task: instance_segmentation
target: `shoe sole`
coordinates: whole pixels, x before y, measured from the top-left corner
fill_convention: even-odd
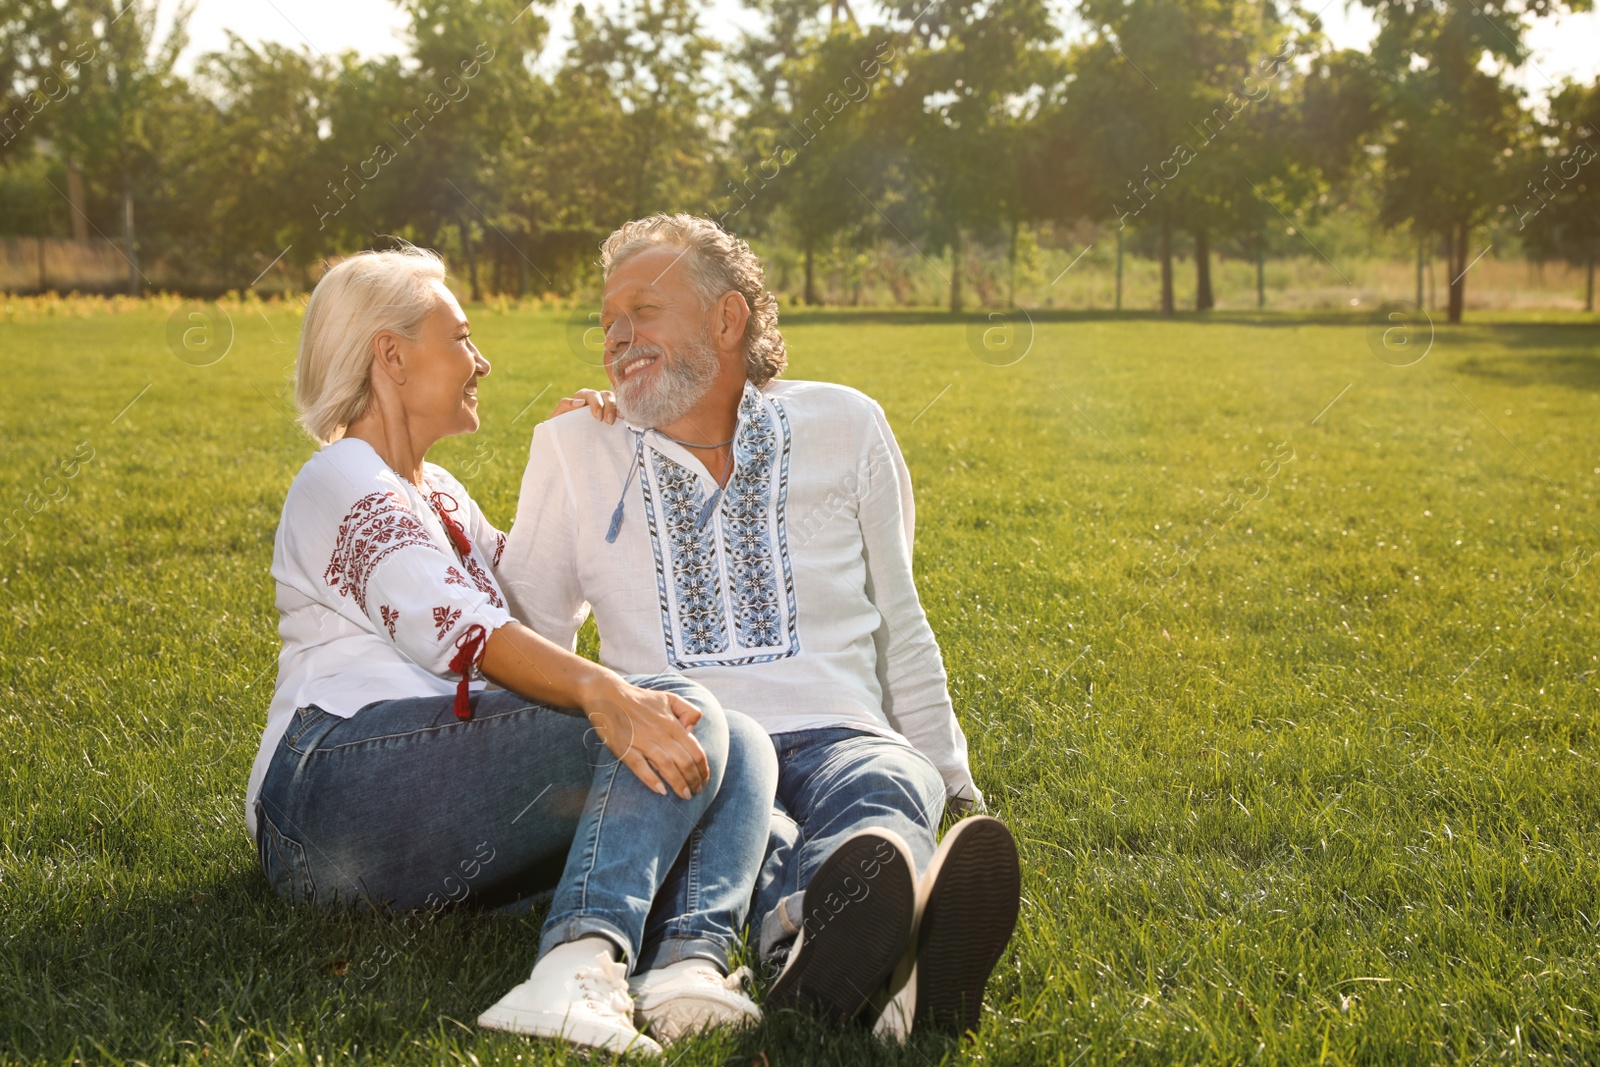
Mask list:
[[[744,1029],[759,1024],[761,1016],[758,1010],[753,1015],[742,1005],[712,996],[684,993],[641,1007],[636,1000],[636,1024],[640,1031],[664,1046],[673,1043],[691,1034],[710,1029]]]
[[[957,1036],[978,1027],[986,982],[1010,940],[1019,914],[1020,874],[1018,854],[1012,833],[998,819],[975,815],[952,827],[924,878],[928,887],[917,930],[916,999],[912,1032],[928,1029]]]
[[[577,1046],[605,1051],[620,1055],[627,1054],[660,1055],[662,1047],[646,1035],[641,1035],[630,1039],[617,1035],[599,1035],[544,1012],[531,1012],[495,1005],[481,1014],[476,1021],[481,1028],[533,1037],[564,1041]]]
[[[843,1024],[856,1016],[873,993],[886,981],[907,947],[915,904],[915,884],[904,848],[895,838],[872,830],[851,836],[824,861],[806,888],[803,909],[806,924],[795,945],[793,958],[769,991],[766,1001],[768,1011],[791,1009],[806,1011]]]

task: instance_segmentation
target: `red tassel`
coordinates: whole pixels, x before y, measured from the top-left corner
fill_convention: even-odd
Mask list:
[[[460,523],[453,518],[453,513],[458,510],[458,503],[448,494],[434,491],[430,499],[445,528],[447,534],[452,544],[464,560],[471,552],[471,542]],[[445,508],[444,501],[449,501],[449,507]]]
[[[471,719],[472,713],[469,700],[472,669],[477,666],[485,651],[487,634],[482,624],[472,624],[458,637],[456,643],[456,654],[449,663],[449,669],[460,674],[453,710],[457,718],[464,721]]]

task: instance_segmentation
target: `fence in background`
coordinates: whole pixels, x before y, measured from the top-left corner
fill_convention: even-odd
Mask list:
[[[1109,310],[1116,305],[1114,253],[1098,240],[1081,247],[1036,248],[1013,271],[1002,253],[969,246],[962,271],[968,311],[1009,306],[1071,310]],[[1375,307],[1385,301],[1410,302],[1416,298],[1415,262],[1338,256],[1338,266],[1314,255],[1269,259],[1265,273],[1265,302],[1268,309],[1293,310]],[[863,250],[843,249],[817,256],[816,287],[825,305],[940,307],[948,298],[948,260],[934,262],[897,242],[883,242]],[[127,293],[129,266],[119,242],[103,239],[0,237],[0,293]],[[1592,291],[1585,267],[1560,262],[1540,263],[1489,255],[1474,263],[1467,281],[1468,310],[1584,309]],[[197,276],[176,260],[141,262],[145,291],[216,295],[240,283]],[[1215,257],[1212,276],[1218,309],[1254,309],[1257,297],[1255,263]],[[1159,263],[1145,257],[1129,256],[1125,264],[1122,308],[1132,311],[1153,311],[1159,303]],[[767,265],[767,283],[786,304],[797,302],[804,285],[801,261],[792,249],[756,244]],[[305,292],[321,272],[315,268],[306,277],[279,261],[254,288],[259,293]],[[1179,256],[1175,262],[1175,298],[1180,309],[1193,307],[1194,265]],[[1425,280],[1425,305],[1442,308],[1446,277],[1429,262]],[[464,301],[467,296],[465,271],[451,269],[451,284]],[[594,301],[594,291],[582,289],[578,301]]]
[[[52,291],[98,293],[127,292],[129,265],[118,243],[102,239],[79,240],[63,238],[14,237],[0,239],[0,292],[32,294]]]

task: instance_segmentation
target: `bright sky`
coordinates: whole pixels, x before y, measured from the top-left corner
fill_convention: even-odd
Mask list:
[[[402,53],[404,20],[390,0],[199,0],[190,28],[192,42],[182,64],[188,68],[199,54],[224,48],[229,29],[250,42],[275,41],[291,45],[309,45],[319,52],[334,54],[351,48],[363,54]],[[1519,73],[1517,81],[1534,96],[1542,96],[1549,86],[1569,76],[1588,81],[1600,71],[1600,13],[1591,12],[1535,22],[1530,37],[1534,53],[1530,66]],[[1331,0],[1321,14],[1331,37],[1339,46],[1358,47],[1370,40],[1374,25],[1363,8],[1347,11],[1343,0]],[[740,25],[750,25],[753,16],[738,0],[714,0],[708,24],[714,34],[730,39]],[[574,0],[558,0],[553,11],[544,11],[555,31],[553,38],[563,37]],[[162,0],[162,9],[171,10],[173,0]],[[872,0],[857,0],[858,7],[868,8]]]

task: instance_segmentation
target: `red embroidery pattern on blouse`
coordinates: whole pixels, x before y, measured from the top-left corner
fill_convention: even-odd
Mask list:
[[[341,522],[334,551],[324,575],[328,585],[337,587],[341,595],[352,597],[362,611],[366,612],[366,592],[368,583],[378,564],[394,552],[406,547],[427,547],[439,552],[438,547],[410,510],[392,492],[374,492],[359,499]]]
[[[437,639],[442,641],[462,615],[461,609],[446,607],[433,607],[433,617],[437,630]]]
[[[463,561],[477,588],[481,591],[487,593],[491,604],[496,607],[504,607],[504,602],[494,583],[477,562],[474,556],[465,556]]]
[[[491,567],[498,567],[500,562],[508,539],[504,533],[498,533],[495,550],[491,562]]]
[[[471,584],[463,574],[453,566],[447,566],[445,579],[445,583],[470,588]]]
[[[387,605],[381,605],[380,610],[382,621],[391,639],[395,638],[396,625],[399,617],[399,612]]]

